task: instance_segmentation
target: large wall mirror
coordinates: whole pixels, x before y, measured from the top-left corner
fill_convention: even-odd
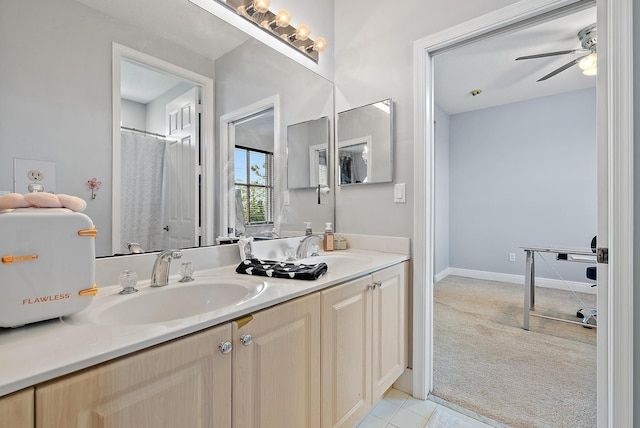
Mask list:
[[[61,0],[55,1],[1,2],[0,12],[6,18],[0,45],[7,66],[0,68],[0,120],[7,143],[0,146],[0,191],[13,191],[13,159],[55,162],[56,192],[80,196],[89,202],[85,212],[97,226],[96,254],[100,256],[128,253],[128,243],[139,241],[145,251],[216,244],[216,239],[236,232],[235,223],[229,220],[241,214],[245,230],[269,237],[303,235],[305,221],[312,221],[316,228],[333,219],[333,203],[318,205],[316,192],[312,188],[287,189],[287,165],[296,159],[287,159],[287,127],[321,117],[333,118],[333,87],[332,83],[188,1],[158,0],[151,9],[143,0]],[[261,181],[267,173],[272,187],[268,196],[235,197],[244,184],[235,173],[239,158],[235,148],[253,149],[246,138],[230,147],[220,118],[274,96],[279,99],[278,113],[270,117],[272,148],[252,150],[269,156],[248,155],[248,169],[257,168],[259,177],[245,174],[245,181]],[[86,182],[94,177],[103,184],[92,199]],[[251,203],[252,216],[246,209],[236,210],[229,200]],[[333,120],[327,120],[328,136],[332,140]],[[269,211],[269,215],[254,215],[261,209]],[[309,165],[308,153],[299,163]]]
[[[379,183],[392,181],[393,149],[393,103],[391,99],[387,99],[339,113],[337,120],[337,151],[336,158],[338,165],[339,185]]]

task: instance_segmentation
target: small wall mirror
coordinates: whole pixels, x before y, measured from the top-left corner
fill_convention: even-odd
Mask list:
[[[388,182],[392,181],[393,149],[393,103],[391,99],[387,99],[350,110],[338,113],[337,126],[337,158],[339,173],[339,185],[345,185]]]
[[[329,185],[328,161],[329,145],[329,120],[326,116],[321,118],[287,126],[287,176],[289,189],[310,188]]]

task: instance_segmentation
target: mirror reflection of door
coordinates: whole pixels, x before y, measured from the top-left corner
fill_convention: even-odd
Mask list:
[[[234,154],[235,225],[235,231],[236,235],[262,236],[269,237],[274,227],[274,134],[274,108],[270,108],[233,122]]]
[[[346,141],[338,142],[338,156],[339,178],[339,185],[363,183],[367,183],[371,172],[370,146],[371,136],[366,136]]]
[[[328,155],[327,144],[317,144],[309,147],[309,157],[310,163],[309,167],[310,183],[310,187],[316,187],[319,185],[328,186]]]
[[[160,250],[171,247],[178,248],[192,247],[198,244],[198,187],[199,139],[197,106],[201,88],[197,85],[164,72],[160,72],[135,62],[122,59],[121,63],[120,114],[121,133],[120,214],[120,248],[114,252],[129,253],[129,244],[137,242],[144,252]],[[173,123],[169,123],[169,112],[173,118]]]
[[[165,248],[187,248],[199,245],[198,216],[199,208],[198,204],[199,146],[198,88],[193,88],[166,104],[166,119],[167,135],[171,138],[166,147],[164,186],[164,236]]]

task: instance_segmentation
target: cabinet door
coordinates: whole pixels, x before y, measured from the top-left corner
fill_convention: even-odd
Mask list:
[[[320,415],[320,295],[315,293],[257,313],[232,323],[234,327],[233,376],[233,424],[235,428],[319,427]],[[248,340],[246,335],[252,335],[252,341]]]
[[[218,347],[220,343],[231,339],[231,326],[227,324],[155,347],[121,359],[49,383],[36,389],[36,420],[38,428],[58,427],[63,428],[79,427],[86,428],[158,428],[191,427],[205,428],[214,427],[227,428],[231,426],[231,354],[222,354]]]
[[[322,427],[353,427],[368,413],[372,402],[370,393],[371,371],[371,297],[373,293],[370,289],[371,276],[322,291],[322,334],[321,338],[322,348]]]
[[[406,271],[408,264],[403,263],[373,274],[373,281],[377,286],[373,294],[372,330],[372,392],[374,401],[383,396],[384,393],[403,372],[407,366],[408,331]]]
[[[7,396],[0,398],[0,427],[23,428],[34,428],[34,388],[27,389],[13,393]]]

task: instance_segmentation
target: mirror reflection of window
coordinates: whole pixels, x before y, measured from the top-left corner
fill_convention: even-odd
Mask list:
[[[234,163],[236,196],[239,192],[242,206],[244,225],[273,223],[273,199],[274,185],[273,162],[273,153],[237,146],[234,150]]]

